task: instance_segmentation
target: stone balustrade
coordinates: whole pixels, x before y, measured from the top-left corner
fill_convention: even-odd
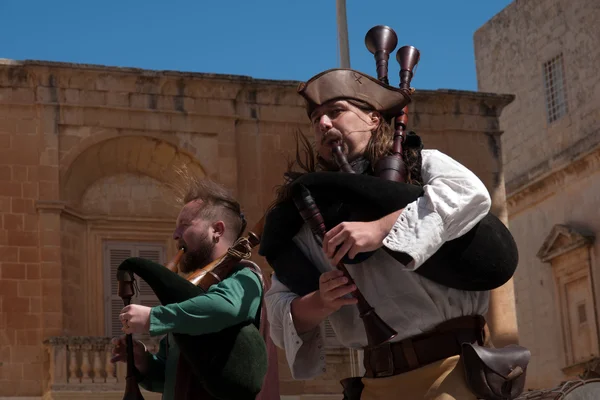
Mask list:
[[[122,400],[125,388],[126,364],[121,362],[114,364],[110,362],[113,347],[110,337],[72,336],[49,337],[44,343],[46,350],[46,380],[45,391],[42,400],[101,400]],[[293,381],[290,376],[279,376],[283,384],[291,381],[298,390],[290,392],[282,391],[282,399],[297,400],[333,400],[341,398],[339,380],[345,377],[362,375],[361,364],[361,355],[354,351],[343,348],[332,347],[327,349],[327,372],[317,379],[306,381]],[[157,352],[159,338],[146,339],[140,338],[150,352]],[[151,393],[140,388],[145,400],[160,400],[161,393]]]
[[[60,337],[51,337],[44,342],[48,356],[48,368],[47,375],[48,383],[46,390],[53,394],[50,396],[46,395],[45,398],[61,398],[60,393],[84,392],[89,393],[103,393],[104,399],[109,392],[114,392],[115,398],[121,398],[125,387],[126,363],[119,363],[113,364],[110,360],[113,347],[110,337],[66,336]],[[149,351],[156,352],[159,343],[144,341]],[[144,392],[145,397],[148,392]],[[150,398],[154,397],[151,393]],[[74,398],[71,394],[70,398]]]

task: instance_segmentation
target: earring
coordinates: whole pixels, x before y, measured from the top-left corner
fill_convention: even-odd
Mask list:
[[[216,243],[220,242],[219,241],[219,237],[218,236],[214,236],[213,238],[213,242]]]

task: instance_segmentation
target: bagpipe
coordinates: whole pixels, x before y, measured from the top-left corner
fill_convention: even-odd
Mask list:
[[[392,153],[379,159],[374,167],[375,175],[356,173],[345,158],[339,143],[332,145],[332,152],[340,171],[306,172],[288,183],[290,196],[274,205],[266,215],[259,251],[266,259],[275,272],[278,279],[297,295],[305,295],[318,289],[320,272],[294,243],[293,238],[306,222],[319,242],[326,230],[344,221],[374,221],[406,207],[424,194],[423,187],[406,182],[407,169],[403,157],[403,146],[414,145],[411,135],[407,135],[408,108],[414,89],[409,86],[421,54],[414,46],[403,46],[397,50],[396,59],[400,65],[400,88],[389,87],[388,72],[388,60],[397,45],[397,35],[389,26],[374,26],[367,34],[365,40],[366,47],[375,57],[378,81],[360,78],[369,77],[347,69],[330,70],[318,75],[299,87],[298,92],[305,97],[310,110],[311,103],[325,102],[329,99],[344,98],[344,94],[356,96],[360,89],[382,94],[377,101],[395,123]],[[512,277],[517,266],[518,256],[516,244],[509,230],[495,215],[489,213],[463,236],[447,242],[414,272],[437,283],[453,288],[470,291],[484,291],[500,287]],[[358,290],[354,292],[370,346],[377,346],[393,338],[397,334],[380,319]],[[374,253],[359,253],[352,261],[346,256],[338,266],[352,284],[354,282],[343,265],[364,261]],[[400,261],[405,257],[384,247],[384,251]],[[329,97],[324,94],[327,90],[331,91]]]
[[[274,205],[247,236],[240,238],[225,255],[185,279],[165,266],[140,258],[129,258],[118,267],[119,295],[127,306],[134,294],[134,275],[144,280],[152,289],[163,305],[181,302],[205,293],[211,285],[227,277],[240,261],[248,257],[253,247],[260,245],[258,254],[265,257],[280,281],[296,294],[304,295],[318,289],[320,272],[291,240],[307,222],[318,241],[329,228],[343,221],[373,221],[405,207],[424,195],[423,188],[406,182],[406,167],[402,157],[403,146],[410,145],[411,136],[406,134],[408,107],[414,90],[409,86],[421,53],[412,46],[401,47],[395,56],[400,66],[400,88],[391,88],[387,77],[389,56],[397,47],[397,36],[391,28],[377,25],[367,33],[365,41],[368,49],[375,57],[378,77],[375,86],[391,93],[381,101],[394,116],[394,135],[392,153],[374,165],[375,175],[354,173],[338,145],[333,145],[333,153],[340,168],[340,172],[312,172],[304,174],[289,184],[292,197]],[[260,390],[267,367],[266,345],[255,325],[248,323],[211,334],[197,336],[173,334],[185,360],[208,393],[217,398],[253,399]],[[512,277],[518,262],[517,246],[508,228],[490,212],[465,235],[446,243],[414,272],[433,281],[452,288],[475,291],[490,290],[501,286]],[[397,333],[383,321],[357,288],[353,293],[366,331],[369,346],[377,346],[392,339]],[[124,400],[143,400],[138,384],[141,378],[134,364],[132,335],[127,335],[127,373]],[[336,266],[353,282],[344,264],[365,261],[373,252],[360,254],[352,261],[346,257]],[[349,86],[357,77],[352,70],[336,70]],[[298,93],[312,90],[306,85],[301,85]],[[401,259],[401,255],[384,248],[393,257]],[[371,86],[375,83],[367,79],[364,83]]]
[[[174,333],[173,337],[180,349],[180,356],[191,371],[194,378],[209,395],[217,399],[255,399],[261,389],[267,370],[267,355],[265,342],[254,322],[246,322],[214,333],[199,335],[193,335]],[[211,286],[225,279],[249,257],[252,248],[258,244],[259,238],[251,232],[247,237],[239,238],[226,254],[204,267],[184,278],[177,273],[177,265],[184,252],[183,248],[179,250],[174,259],[165,266],[146,259],[138,258],[128,258],[120,264],[117,271],[118,293],[126,307],[135,293],[135,276],[145,281],[152,289],[162,305],[182,302],[206,293]],[[139,388],[139,382],[143,379],[134,364],[133,339],[131,334],[126,334],[127,352],[127,370],[124,400],[144,400]]]

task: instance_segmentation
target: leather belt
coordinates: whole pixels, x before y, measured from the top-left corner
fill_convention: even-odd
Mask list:
[[[482,315],[461,317],[449,320],[435,327],[432,331],[392,343],[388,343],[375,347],[364,349],[364,366],[366,370],[365,377],[370,378],[387,377],[407,372],[437,361],[460,354],[462,342],[483,344],[485,339],[485,320]]]

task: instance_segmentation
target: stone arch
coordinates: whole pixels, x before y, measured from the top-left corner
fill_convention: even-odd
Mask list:
[[[93,132],[88,136],[81,139],[82,140],[67,151],[60,159],[60,171],[61,177],[65,175],[65,173],[82,153],[92,147],[108,140],[123,137],[153,138],[159,141],[171,144],[176,147],[181,147],[180,143],[174,135],[170,135],[154,132],[146,132],[142,133],[132,132],[125,134],[118,130],[110,129],[101,129]]]
[[[201,177],[206,176],[206,172],[202,166],[195,158],[172,143],[154,137],[142,136],[120,136],[95,143],[88,147],[71,160],[69,165],[61,171],[60,184],[60,196],[68,205],[79,208],[82,197],[88,187],[100,179],[117,174],[129,173],[147,176],[163,183],[173,182],[176,178],[175,170],[179,168],[185,168],[195,175]]]

